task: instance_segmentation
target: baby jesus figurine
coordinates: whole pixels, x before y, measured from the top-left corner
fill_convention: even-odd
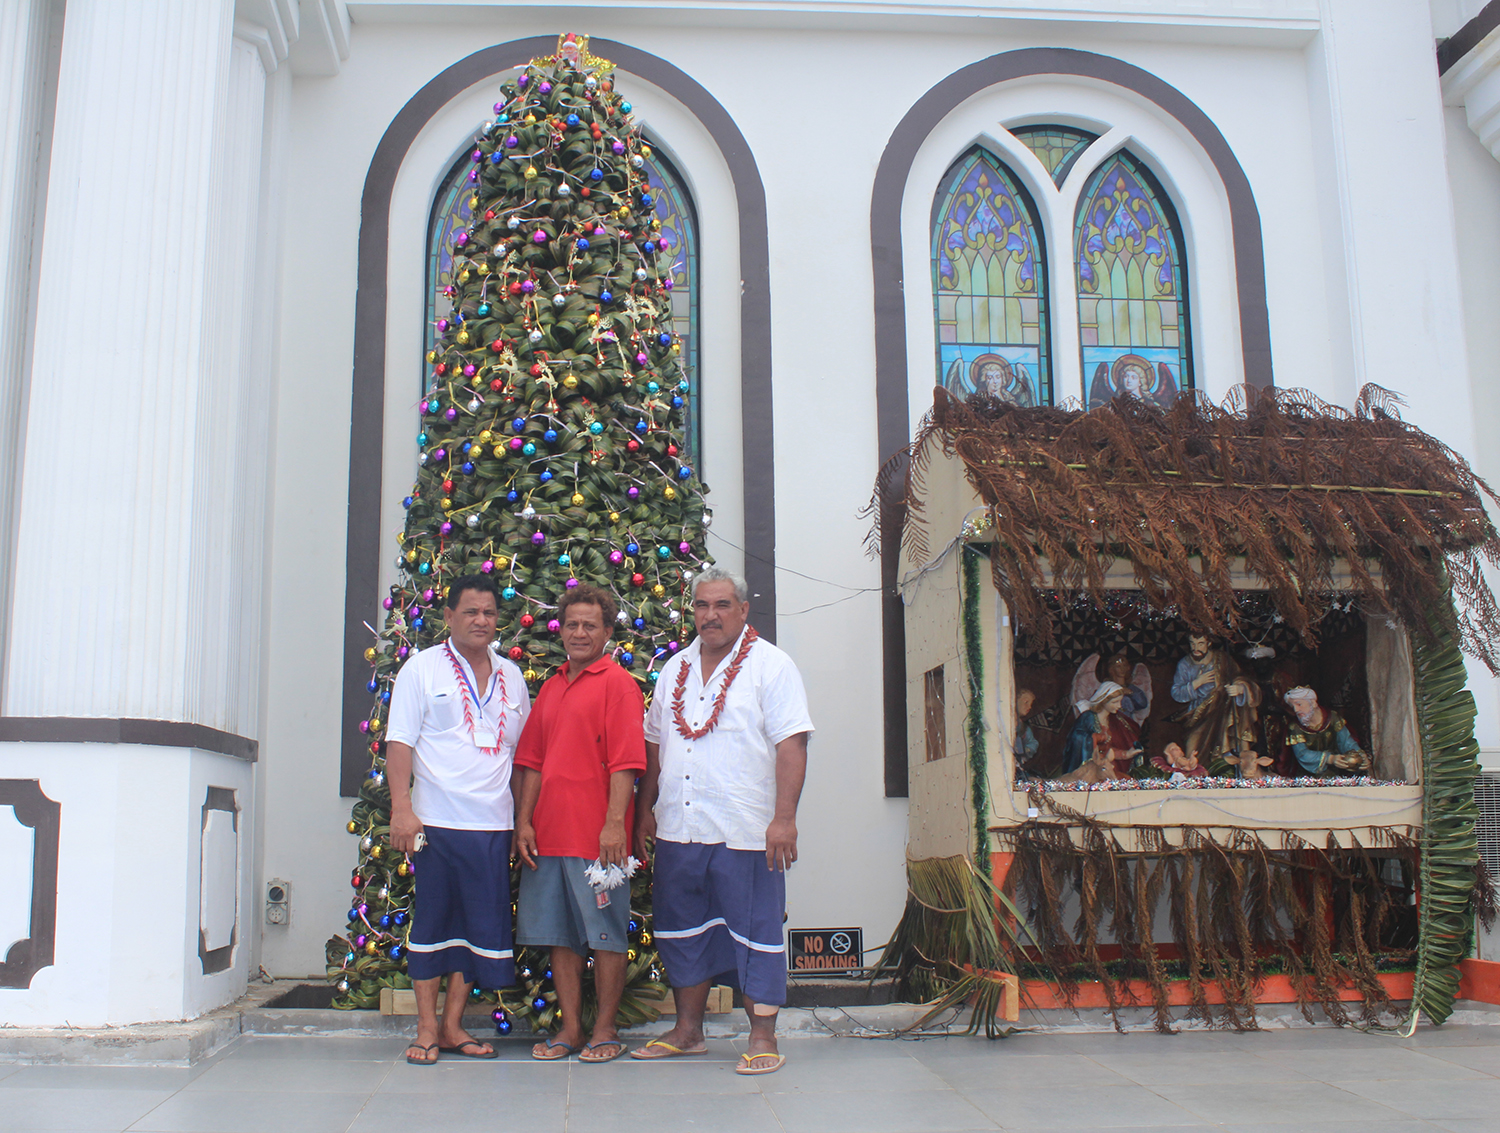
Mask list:
[[[1200,765],[1196,751],[1187,754],[1176,742],[1167,744],[1162,754],[1152,758],[1151,763],[1157,769],[1167,773],[1168,778],[1173,781],[1207,776],[1207,770]]]

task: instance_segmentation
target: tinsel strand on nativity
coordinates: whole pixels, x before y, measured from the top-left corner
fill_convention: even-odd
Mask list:
[[[1190,628],[1219,638],[1238,629],[1235,560],[1263,582],[1275,607],[1311,648],[1334,584],[1334,562],[1348,564],[1350,589],[1367,612],[1393,615],[1414,632],[1426,632],[1428,610],[1449,611],[1442,574],[1451,581],[1459,612],[1442,614],[1466,651],[1500,673],[1500,609],[1482,577],[1481,561],[1500,566],[1500,543],[1482,502],[1496,497],[1459,454],[1397,416],[1397,397],[1374,385],[1364,387],[1352,412],[1326,403],[1306,391],[1239,388],[1221,405],[1188,391],[1167,411],[1134,398],[1118,398],[1088,412],[1054,407],[1023,408],[976,395],[960,402],[940,389],[911,446],[886,463],[871,506],[879,520],[870,540],[890,539],[904,511],[906,550],[917,563],[929,558],[928,535],[922,518],[925,465],[935,451],[957,455],[988,511],[994,584],[1021,625],[1045,641],[1051,632],[1043,589],[1105,601],[1105,576],[1117,559],[1130,562],[1138,590],[1157,609],[1171,605]]]

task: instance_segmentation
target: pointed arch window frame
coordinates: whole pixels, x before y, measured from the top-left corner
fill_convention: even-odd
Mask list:
[[[961,366],[964,388],[977,387],[979,374],[987,368],[1005,370],[1008,390],[1023,389],[1015,363],[1028,366],[1030,391],[1019,400],[1021,404],[1051,404],[1054,398],[1050,252],[1042,214],[1031,191],[1001,151],[979,141],[960,154],[946,170],[933,197],[929,225],[936,362],[936,384],[945,385],[950,372]],[[945,300],[984,302],[975,292],[959,293],[942,290],[944,230],[960,191],[974,169],[983,164],[998,177],[1018,211],[1031,247],[1033,291],[1030,301],[1036,303],[1036,343],[1024,342],[1024,330],[1030,325],[1023,314],[1018,315],[1023,341],[1005,343],[944,341],[944,328],[949,322],[944,315]],[[1026,302],[1024,295],[987,294],[988,302]],[[1005,360],[1002,368],[994,360],[997,356]]]

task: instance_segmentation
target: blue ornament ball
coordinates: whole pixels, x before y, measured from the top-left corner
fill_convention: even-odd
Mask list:
[[[475,470],[475,465],[471,462],[466,462],[461,466],[463,474],[468,475],[472,475]]]
[[[554,443],[557,439],[558,435],[555,429],[548,428],[544,434],[544,440],[549,444]]]
[[[380,918],[379,923],[382,928],[389,928],[392,923],[392,918],[389,914],[385,914]]]
[[[607,290],[600,293],[600,303],[607,304],[612,301],[613,297],[611,292]]]
[[[411,496],[403,497],[402,504],[403,508],[409,509],[413,503],[413,499]]]
[[[403,911],[395,913],[394,917],[394,921],[397,926],[404,925],[408,918],[407,913]]]
[[[646,624],[644,618],[637,617],[633,622],[634,629],[643,630]]]
[[[581,251],[588,251],[590,244],[586,237],[580,237],[576,242],[576,247]]]
[[[670,334],[663,332],[658,337],[658,341],[661,346],[669,346],[672,340]]]
[[[634,428],[637,433],[645,433],[648,428],[647,422],[643,419],[637,422]]]
[[[623,652],[620,658],[622,664],[628,666],[633,663],[634,657],[631,652]]]
[[[392,945],[389,950],[389,957],[393,960],[397,960],[401,958],[403,950],[399,945]]]
[[[553,479],[553,475],[551,471],[543,471],[540,475],[539,479],[544,483],[549,482]]]
[[[639,548],[638,544],[632,541],[626,545],[625,551],[630,555],[635,555],[639,552]]]
[[[604,173],[602,169],[595,167],[589,174],[590,179],[596,182],[600,181],[604,178]]]
[[[516,502],[519,498],[519,493],[513,489],[507,492],[507,502]]]
[[[514,432],[519,433],[524,429],[526,423],[524,418],[518,418],[511,421],[511,426]]]
[[[679,396],[673,396],[672,403],[673,408],[677,408],[680,409],[684,405],[683,399]]]
[[[507,1019],[501,1019],[496,1024],[496,1029],[499,1034],[504,1035],[509,1033],[512,1028],[511,1022]]]
[[[679,468],[678,475],[679,479],[686,480],[690,478],[692,474],[692,469],[686,465]]]
[[[566,119],[566,124],[570,127],[575,127],[579,125],[580,119],[577,114],[569,114]]]
[[[536,997],[532,1002],[532,1006],[534,1010],[539,1012],[544,1010],[546,1007],[546,1002],[544,998],[540,997]]]
[[[371,693],[375,693],[378,689],[378,681],[373,678],[367,684],[367,690]]]
[[[349,910],[347,919],[351,922],[359,921],[359,912],[357,906]]]
[[[596,436],[602,434],[603,430],[603,426],[602,423],[595,421],[590,424],[589,431],[591,434]]]

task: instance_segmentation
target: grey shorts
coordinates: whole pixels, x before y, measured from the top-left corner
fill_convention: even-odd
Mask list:
[[[584,871],[592,861],[577,857],[537,856],[538,869],[534,871],[522,863],[515,938],[517,944],[542,947],[564,946],[583,956],[591,949],[623,953],[629,950],[628,933],[630,890],[629,883],[605,892],[609,903],[601,907],[598,896],[586,880]]]

